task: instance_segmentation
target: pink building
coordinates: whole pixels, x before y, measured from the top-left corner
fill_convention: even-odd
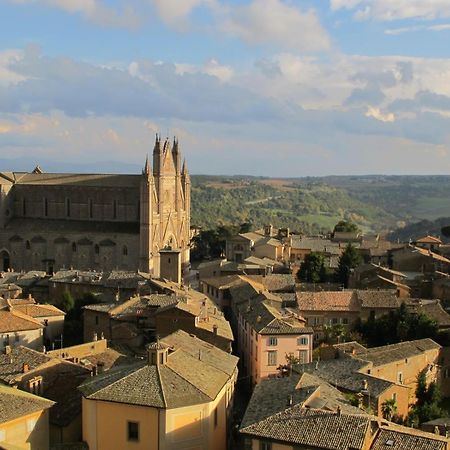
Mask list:
[[[274,377],[280,374],[279,366],[287,364],[289,356],[297,358],[302,365],[312,361],[313,329],[305,326],[305,320],[292,312],[282,307],[282,303],[280,298],[267,292],[263,292],[252,298],[247,302],[243,302],[237,305],[235,309],[238,351],[241,358],[242,368],[244,372],[249,378],[252,384],[258,384],[263,378]]]

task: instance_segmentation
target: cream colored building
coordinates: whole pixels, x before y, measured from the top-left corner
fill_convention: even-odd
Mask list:
[[[178,142],[162,141],[157,135],[153,153],[153,170],[148,159],[141,175],[81,174],[66,174],[44,173],[38,166],[32,173],[12,172],[0,172],[0,270],[44,270],[51,273],[59,269],[74,267],[81,270],[94,269],[98,271],[118,269],[127,270],[139,270],[159,276],[159,251],[168,247],[180,250],[181,265],[187,266],[189,262],[190,222],[190,179],[186,164],[182,163]]]
[[[49,415],[48,410],[53,406],[54,402],[20,390],[6,386],[0,384],[0,448],[20,450],[45,450],[49,448]]]
[[[162,450],[202,450],[206,449],[225,450],[227,445],[227,425],[232,406],[234,389],[237,378],[237,358],[181,330],[159,341],[148,346],[147,359],[130,366],[110,370],[87,381],[80,388],[83,395],[83,438],[91,450],[129,449]]]

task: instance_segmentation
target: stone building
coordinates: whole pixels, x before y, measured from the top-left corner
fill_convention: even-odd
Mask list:
[[[80,174],[66,174],[44,173],[38,166],[32,173],[12,172],[0,173],[0,270],[44,270],[50,273],[59,269],[74,267],[81,270],[91,269],[99,271],[116,269],[129,270],[138,270],[160,276],[159,251],[168,248],[180,250],[181,263],[185,268],[189,262],[190,218],[190,179],[185,162],[182,165],[178,142],[175,138],[172,144],[167,138],[163,143],[157,134],[153,155],[153,171],[148,157],[141,175]]]

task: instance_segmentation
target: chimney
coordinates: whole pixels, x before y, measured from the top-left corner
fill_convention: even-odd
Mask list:
[[[342,407],[338,406],[336,411],[336,415],[339,416],[341,416],[341,408]]]
[[[27,363],[23,363],[22,366],[22,373],[27,373],[29,370],[29,364]]]
[[[293,402],[293,398],[292,394],[288,396],[288,406],[292,406]]]
[[[218,327],[215,323],[213,326],[213,332],[214,336],[217,336],[218,331]]]

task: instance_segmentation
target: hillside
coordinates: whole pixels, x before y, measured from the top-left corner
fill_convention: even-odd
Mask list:
[[[270,222],[275,226],[287,226],[294,230],[301,230],[312,233],[331,229],[338,220],[345,219],[355,221],[364,231],[391,231],[403,226],[426,219],[431,221],[444,216],[450,216],[450,176],[361,176],[313,177],[294,179],[278,179],[238,176],[192,176],[192,223],[209,229],[219,224],[236,224],[246,222],[251,222],[258,227]]]

